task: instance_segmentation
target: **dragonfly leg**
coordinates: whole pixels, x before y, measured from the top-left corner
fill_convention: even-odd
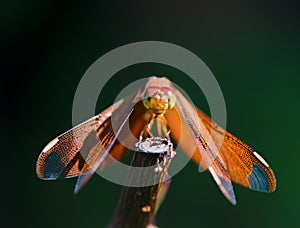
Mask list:
[[[139,138],[140,140],[141,141],[146,138],[149,137],[154,137],[154,136],[150,131],[151,127],[152,128],[154,121],[155,117],[153,116],[152,116],[141,133]]]
[[[157,119],[157,125],[158,135],[161,136],[162,136],[162,132],[163,133],[165,137],[169,140],[170,140],[170,128],[168,126],[167,121],[163,115],[159,115]]]

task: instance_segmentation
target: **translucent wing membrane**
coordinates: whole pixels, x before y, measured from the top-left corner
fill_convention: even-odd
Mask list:
[[[210,120],[204,113],[197,109],[197,112],[199,117],[210,132],[218,148],[220,148],[220,155],[224,160],[228,168],[230,175],[231,179],[236,183],[253,190],[265,192],[271,192],[275,191],[276,187],[276,181],[275,176],[272,170],[266,161],[255,151],[250,147],[240,140]]]
[[[88,164],[85,163],[85,159],[91,151],[95,151],[94,149],[99,141],[97,131],[100,126],[105,126],[107,121],[110,117],[113,110],[118,108],[123,102],[123,100],[121,100],[98,115],[77,126],[54,139],[48,144],[44,148],[38,159],[36,167],[36,171],[39,178],[48,180],[69,177],[78,176],[88,169],[89,169]]]
[[[119,142],[119,139],[127,140],[126,145],[133,145],[137,141],[132,141],[133,139],[128,137],[128,129],[123,129],[123,126],[127,123],[129,127],[134,124],[130,123],[134,120],[136,123],[130,131],[133,136],[137,138],[147,122],[147,115],[144,115],[145,109],[141,103],[141,90],[139,92],[125,99],[118,102],[104,111],[100,114],[81,124],[54,139],[44,148],[38,159],[36,167],[36,172],[41,179],[51,180],[69,177],[79,176],[75,189],[76,192],[81,189],[84,184],[89,180],[94,172],[99,168],[104,167],[115,159],[119,159],[124,156],[128,150],[123,144]],[[145,118],[138,118],[141,114]],[[113,118],[114,124],[111,123]]]
[[[247,188],[258,191],[265,192],[273,192],[276,188],[276,181],[274,173],[267,162],[257,152],[240,140],[219,126],[215,123],[201,111],[195,108],[177,91],[176,96],[177,102],[174,110],[171,110],[165,114],[171,129],[171,134],[175,141],[177,141],[184,151],[203,169],[207,169],[211,174],[225,196],[234,204],[236,202],[232,185],[230,180]],[[171,124],[173,123],[181,123],[179,124]]]
[[[214,179],[222,192],[225,196],[232,204],[236,204],[236,201],[232,184],[228,169],[223,159],[219,154],[219,152],[208,130],[198,116],[196,110],[183,96],[179,91],[176,91],[176,103],[175,108],[172,113],[166,113],[166,118],[171,129],[171,135],[174,139],[190,157],[192,157],[202,169],[208,169]],[[178,122],[173,121],[177,119]],[[179,123],[181,123],[179,128]]]

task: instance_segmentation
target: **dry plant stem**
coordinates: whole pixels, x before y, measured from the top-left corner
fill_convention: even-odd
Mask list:
[[[118,228],[141,228],[146,227],[151,224],[155,223],[155,216],[158,199],[162,181],[167,180],[168,178],[167,170],[172,159],[175,154],[172,147],[167,150],[159,153],[148,153],[139,151],[135,152],[131,162],[131,166],[138,167],[152,167],[149,169],[142,169],[138,172],[129,172],[128,181],[128,186],[125,186],[122,191],[120,197],[112,222],[109,227]],[[143,183],[142,187],[127,187],[132,186],[131,183]],[[166,139],[152,138],[154,140],[164,140],[164,143],[170,143]],[[158,183],[160,184],[150,185],[153,183]]]

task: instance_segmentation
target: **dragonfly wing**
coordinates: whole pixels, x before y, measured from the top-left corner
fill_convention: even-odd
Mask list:
[[[112,117],[107,120],[108,124],[101,129],[101,126],[98,131],[98,135],[100,139],[99,143],[95,147],[89,154],[86,160],[86,167],[84,174],[79,176],[76,184],[74,192],[77,193],[88,181],[92,177],[93,173],[99,169],[103,169],[108,165],[123,157],[127,153],[130,148],[133,148],[146,124],[150,118],[150,114],[146,110],[142,103],[137,100],[137,103],[131,99],[126,99],[119,109],[114,112]],[[113,119],[117,122],[113,124],[111,123]]]
[[[99,141],[99,137],[97,135],[97,129],[105,124],[110,117],[113,111],[123,103],[123,100],[121,100],[104,111],[101,114],[97,115],[62,134],[53,140],[45,146],[38,158],[36,166],[36,172],[39,178],[47,180],[52,180],[77,176],[84,172],[83,168],[85,165],[85,158],[90,152],[91,148],[95,147]]]
[[[275,191],[276,187],[276,179],[274,174],[268,163],[253,149],[237,138],[219,126],[215,123],[201,111],[197,110],[198,115],[204,124],[211,133],[213,139],[217,145],[218,148],[220,148],[220,153],[222,157],[227,165],[232,181],[245,187],[254,190],[264,192],[271,192]]]
[[[206,127],[199,118],[195,109],[184,97],[178,90],[174,89],[176,92],[176,104],[173,110],[169,110],[166,113],[166,118],[171,131],[171,136],[187,154],[189,156],[194,160],[196,160],[198,165],[204,169],[208,169],[222,192],[225,196],[232,204],[236,204],[235,196],[229,172],[223,159],[220,155],[216,146]]]
[[[36,167],[36,171],[39,178],[49,180],[79,176],[75,189],[76,193],[88,181],[96,170],[109,164],[111,160],[120,159],[129,150],[121,142],[127,140],[126,145],[133,145],[147,122],[148,121],[145,114],[145,109],[141,103],[142,90],[140,90],[127,98],[119,101],[98,115],[81,124],[52,140],[43,150],[38,159]],[[130,128],[123,128],[126,122]],[[130,122],[136,122],[136,124],[130,124]],[[130,129],[131,134],[127,134]],[[139,118],[142,114],[143,118]],[[120,142],[119,137],[122,139]],[[135,137],[130,137],[132,135]]]

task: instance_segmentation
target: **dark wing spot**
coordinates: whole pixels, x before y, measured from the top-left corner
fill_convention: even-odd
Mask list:
[[[58,152],[53,152],[45,159],[44,172],[44,177],[47,178],[58,178],[61,174],[65,168],[65,165],[62,163],[61,158],[61,154]]]
[[[249,175],[248,180],[251,186],[251,189],[258,191],[265,192],[269,192],[268,185],[268,177],[264,170],[260,166],[254,165],[253,164],[252,173]]]

